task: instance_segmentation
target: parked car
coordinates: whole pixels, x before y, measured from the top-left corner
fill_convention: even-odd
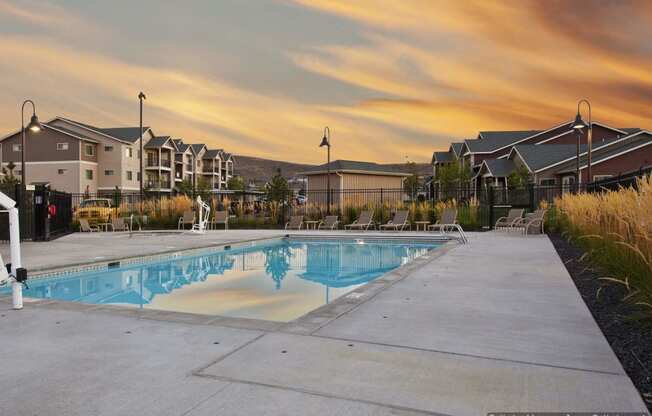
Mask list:
[[[92,199],[82,200],[75,212],[75,219],[83,218],[95,223],[102,223],[109,222],[113,213],[112,207],[110,199],[102,198],[96,198]]]

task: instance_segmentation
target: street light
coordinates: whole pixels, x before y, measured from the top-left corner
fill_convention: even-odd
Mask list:
[[[140,133],[139,131],[140,137],[140,187],[141,209],[142,212],[142,201],[144,189],[143,185],[144,181],[143,162],[143,154],[144,150],[143,141],[143,102],[146,98],[145,94],[141,91],[138,95],[140,106]]]
[[[587,143],[587,184],[591,182],[591,172],[592,132],[591,106],[588,100],[583,99],[578,102],[577,109],[577,114],[572,126],[575,130],[581,131],[581,129],[588,128]],[[588,125],[584,122],[581,116],[580,111],[580,104],[585,103],[588,107]],[[578,167],[578,176],[577,180],[580,181],[579,171]],[[579,164],[579,151],[578,153],[578,166]]]
[[[327,146],[327,213],[330,214],[331,197],[330,174],[330,152],[331,148],[330,139],[330,130],[327,125],[324,129],[324,135],[321,143],[319,147]]]
[[[28,99],[23,102],[21,110],[21,178],[22,186],[26,185],[26,163],[25,159],[26,141],[26,129],[29,129],[31,132],[36,133],[40,132],[43,128],[39,121],[35,111],[35,105],[33,101]],[[33,114],[31,118],[30,122],[26,128],[24,122],[24,112],[26,103],[30,103],[33,109]]]

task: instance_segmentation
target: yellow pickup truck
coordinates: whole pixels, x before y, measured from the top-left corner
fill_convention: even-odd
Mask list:
[[[82,218],[86,219],[93,223],[104,223],[109,222],[113,214],[113,210],[110,199],[102,198],[96,198],[94,199],[87,199],[82,201],[75,212],[75,219],[78,220]]]

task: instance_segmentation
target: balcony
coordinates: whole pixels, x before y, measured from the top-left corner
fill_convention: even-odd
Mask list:
[[[205,167],[202,169],[202,173],[210,175],[215,175],[220,174],[216,171],[214,171],[212,167]]]
[[[145,160],[145,164],[146,168],[151,168],[160,169],[158,168],[166,169],[170,169],[171,167],[171,161],[168,159],[164,159],[148,158]]]
[[[145,184],[146,188],[150,190],[170,190],[171,188],[171,182],[168,180],[148,180]]]

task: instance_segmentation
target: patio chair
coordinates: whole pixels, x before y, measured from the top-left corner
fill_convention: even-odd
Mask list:
[[[80,228],[80,232],[99,232],[100,228],[96,225],[90,225],[87,219],[81,218],[79,220]]]
[[[217,225],[222,224],[223,224],[225,228],[223,229],[228,230],[228,222],[229,216],[228,211],[216,211],[213,218],[209,223],[209,229],[216,229]]]
[[[195,218],[194,212],[190,210],[186,211],[184,211],[182,216],[179,218],[178,223],[178,229],[185,229],[186,225],[188,224],[192,226],[193,226]]]
[[[510,209],[507,216],[499,218],[496,222],[494,228],[496,231],[505,229],[508,230],[512,230],[514,225],[522,218],[524,213],[524,209]]]
[[[370,228],[375,228],[376,226],[373,220],[373,216],[374,210],[366,210],[361,212],[357,220],[350,224],[345,225],[345,230],[361,229],[366,231]]]
[[[124,220],[126,219],[122,217],[117,217],[111,220],[111,229],[114,231],[130,231],[128,223]]]
[[[410,227],[408,220],[409,214],[409,210],[400,210],[395,212],[393,218],[386,223],[379,226],[380,230],[392,229],[396,231],[403,231],[406,227]]]
[[[523,234],[526,235],[530,232],[531,229],[538,231],[542,234],[544,233],[544,226],[546,210],[544,209],[538,209],[533,212],[528,214],[527,214],[516,223],[514,227],[522,230]]]
[[[330,216],[326,216],[319,224],[318,227],[319,230],[324,229],[328,229],[333,230],[338,228],[339,222],[338,216],[334,215]]]
[[[302,228],[303,224],[303,218],[302,214],[297,216],[292,216],[290,217],[290,221],[285,224],[285,229],[288,230],[299,230]]]
[[[460,234],[460,238],[463,243],[468,243],[468,239],[465,233],[462,228],[457,222],[457,209],[453,208],[447,208],[443,210],[443,211],[440,219],[434,224],[428,226],[428,230],[434,231],[438,229],[440,233],[446,233],[452,231],[456,231]]]

